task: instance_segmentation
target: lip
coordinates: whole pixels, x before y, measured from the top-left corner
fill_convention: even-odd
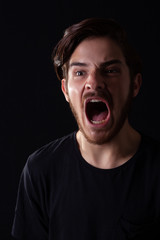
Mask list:
[[[84,102],[85,108],[85,114],[87,121],[89,124],[91,126],[95,128],[101,128],[105,127],[108,123],[110,119],[111,114],[110,112],[110,108],[108,102],[103,98],[98,96],[95,96],[87,98]],[[105,103],[106,107],[107,107],[108,111],[107,117],[102,121],[104,122],[97,123],[95,124],[90,121],[86,113],[87,103],[93,100],[97,100],[102,102]]]

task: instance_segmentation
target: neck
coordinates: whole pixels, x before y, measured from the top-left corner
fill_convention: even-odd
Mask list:
[[[120,131],[114,138],[102,145],[95,144],[88,142],[86,138],[84,136],[80,131],[78,131],[77,136],[77,140],[81,154],[86,161],[90,164],[98,168],[107,169],[109,169],[117,167],[123,164],[129,160],[136,152],[139,146],[141,139],[141,138],[140,134],[129,125],[128,121],[126,121],[126,122]]]

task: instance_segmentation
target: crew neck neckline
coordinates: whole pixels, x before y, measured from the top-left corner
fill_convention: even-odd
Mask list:
[[[101,172],[111,173],[115,172],[120,171],[125,168],[129,167],[137,158],[137,157],[140,153],[143,145],[144,143],[144,138],[143,134],[140,133],[141,137],[141,140],[138,148],[135,154],[127,161],[119,166],[118,166],[114,168],[99,168],[89,163],[85,160],[81,154],[76,137],[77,132],[75,131],[73,136],[74,138],[74,145],[77,155],[78,159],[80,162],[80,164],[86,168],[89,168],[94,171]]]

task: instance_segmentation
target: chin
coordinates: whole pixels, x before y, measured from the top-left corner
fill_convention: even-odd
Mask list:
[[[97,132],[97,131],[91,133],[90,131],[90,133],[86,133],[84,130],[80,130],[84,137],[89,143],[98,145],[102,145],[108,143],[113,137],[113,135],[111,134],[106,133],[108,132],[103,133],[105,132],[99,132],[101,131]]]
[[[121,119],[122,120],[118,122],[120,123],[113,125],[115,124],[111,124],[109,128],[105,129],[93,129],[89,131],[85,131],[85,129],[80,126],[79,126],[80,131],[88,142],[93,144],[100,145],[106,144],[110,142],[118,136],[121,130],[122,129],[125,122],[125,118]]]

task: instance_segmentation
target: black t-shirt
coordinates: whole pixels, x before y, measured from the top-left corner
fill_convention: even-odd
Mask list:
[[[160,145],[156,142],[147,137],[142,136],[141,144],[136,154],[128,161],[124,164],[114,169],[100,169],[93,166],[86,162],[80,154],[76,140],[76,132],[52,142],[41,148],[30,156],[24,168],[21,178],[19,188],[16,210],[12,233],[17,239],[30,240],[123,240],[132,239],[136,240],[149,239],[160,239]]]

